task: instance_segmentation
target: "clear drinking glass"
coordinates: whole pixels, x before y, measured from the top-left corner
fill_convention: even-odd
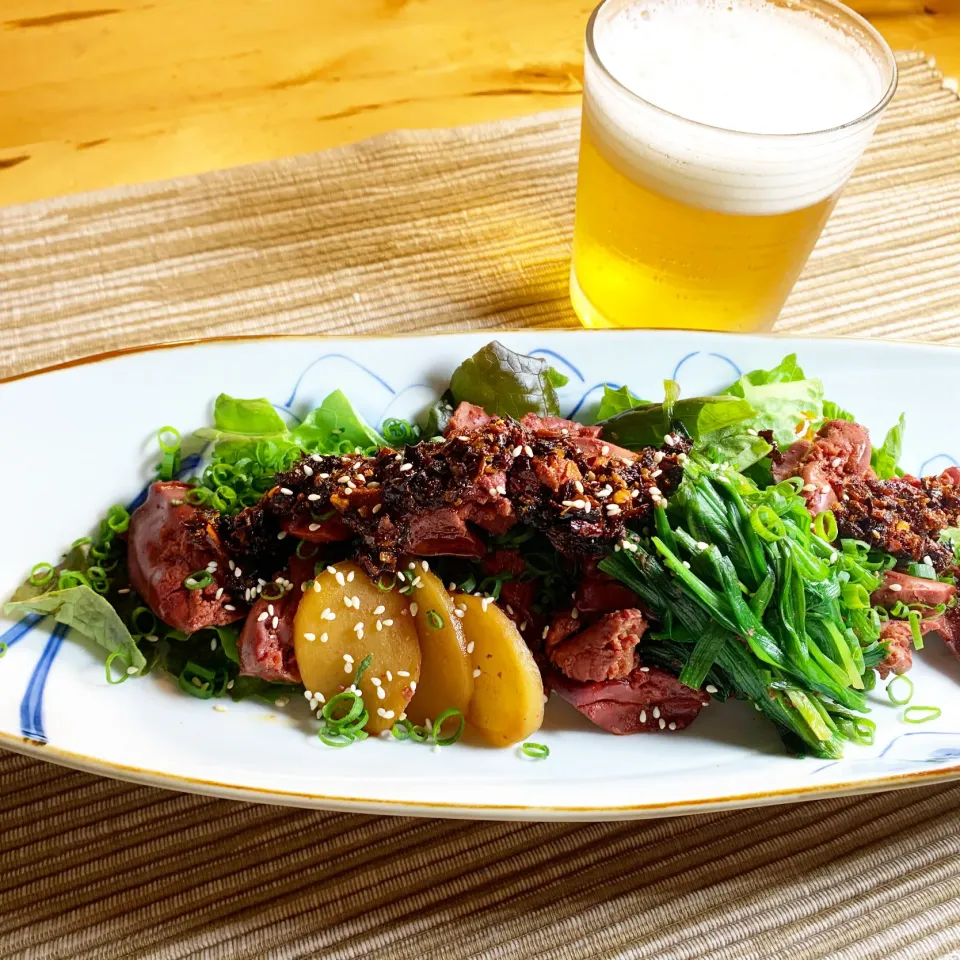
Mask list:
[[[876,70],[876,78],[866,75],[869,108],[824,128],[807,132],[743,132],[679,115],[640,97],[619,80],[598,52],[618,39],[604,32],[623,29],[623,19],[651,0],[604,0],[591,16],[587,27],[582,121],[570,296],[583,324],[589,327],[676,327],[744,331],[767,329],[774,322],[895,90],[898,77],[894,57],[882,37],[860,16],[833,0],[749,0],[754,5],[769,5],[771,15],[802,13],[817,20],[816,29],[841,31],[843,44],[857,60],[857,69]],[[706,0],[689,0],[684,16]],[[812,73],[809,81],[823,84],[825,75]]]

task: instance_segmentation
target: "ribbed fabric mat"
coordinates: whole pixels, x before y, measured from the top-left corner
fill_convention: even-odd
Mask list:
[[[960,785],[681,819],[613,824],[522,824],[390,819],[262,807],[140,788],[0,753],[0,957],[423,958],[741,960],[909,960],[960,956]],[[396,134],[332,152],[168,182],[47,201],[0,211],[1,377],[95,353],[163,340],[270,332],[371,332],[574,324],[566,294],[578,117],[565,112],[455,131]],[[960,340],[960,103],[921,54],[900,54],[900,90],[785,311],[780,329]]]

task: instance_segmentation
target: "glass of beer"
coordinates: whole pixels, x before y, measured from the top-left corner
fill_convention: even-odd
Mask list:
[[[570,297],[584,325],[591,327],[677,327],[738,331],[766,330],[774,322],[897,86],[896,62],[887,44],[865,20],[833,0],[604,0],[589,19],[586,36],[583,108]]]

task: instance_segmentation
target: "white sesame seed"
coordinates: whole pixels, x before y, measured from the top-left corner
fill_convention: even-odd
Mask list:
[[[376,677],[372,677],[371,679],[371,683],[375,686],[377,687],[381,686],[382,682],[380,678]]]
[[[549,632],[550,627],[548,625],[543,628],[542,635],[542,639],[546,639],[547,636]]]
[[[215,599],[219,600],[222,596],[224,592],[224,588],[220,587],[216,592],[215,597]]]
[[[487,610],[489,605],[493,602],[493,598],[489,597],[485,597],[481,599],[481,609],[484,614]]]
[[[309,642],[315,642],[316,636],[313,632],[307,632],[303,634],[305,640]]]
[[[900,592],[902,589],[902,585],[897,583],[889,585],[889,589],[893,592]]]
[[[410,673],[407,671],[398,671],[396,676],[403,677],[409,677]]]
[[[476,678],[480,677],[481,673],[481,669],[477,668],[473,670],[473,677]]]
[[[377,710],[377,715],[381,717],[385,717],[385,711],[383,707],[378,707]]]
[[[650,667],[646,666],[641,666],[640,669],[641,672],[649,673],[650,671]]]
[[[228,712],[228,706],[221,704],[216,704],[213,706],[213,710],[221,713]]]
[[[417,683],[415,680],[411,680],[409,684],[410,690],[415,693],[417,687]]]
[[[235,606],[231,604],[224,604],[223,607],[224,610],[232,612],[236,610]]]
[[[409,609],[412,616],[416,616],[419,608],[417,603],[413,601],[410,605]]]
[[[336,482],[340,484],[346,485],[350,483],[350,478],[348,474],[344,474],[337,478]]]
[[[930,556],[926,554],[923,558],[923,562],[928,565],[932,565],[932,560]]]
[[[378,503],[372,507],[371,512],[374,515],[380,512],[382,508],[382,504]]]
[[[394,710],[385,710],[382,716],[386,719],[393,719],[395,715]],[[384,732],[389,732],[388,730]]]
[[[465,612],[463,610],[459,609],[455,609],[454,612],[455,616],[459,618],[463,618],[465,616]]]
[[[832,462],[832,467],[837,468],[841,466],[843,462],[843,458],[839,457],[835,457]]]
[[[683,560],[682,564],[684,568],[689,569],[691,568],[689,561]]]
[[[226,689],[231,690],[234,686],[234,680],[230,680],[226,685]]]
[[[382,621],[379,619],[376,620],[375,628],[377,632],[381,632],[383,627]]]
[[[386,699],[386,691],[381,687],[377,687],[377,697],[380,699]]]
[[[307,498],[308,501],[314,502],[318,501],[322,499],[321,495],[314,493],[308,495]]]
[[[534,454],[531,445],[524,445],[523,450],[524,454],[528,457],[532,458]]]
[[[387,619],[382,621],[385,627],[386,626],[392,626],[394,622],[393,619]]]
[[[654,463],[659,464],[663,460],[665,456],[663,452],[658,451],[654,454],[653,459]]]
[[[341,571],[337,571],[335,575],[336,582],[341,586],[345,586],[345,580],[344,575]]]
[[[601,455],[605,456],[609,455],[610,451],[610,447],[607,445],[603,445],[600,451]]]
[[[344,672],[349,675],[352,671],[352,666],[349,662],[345,662],[344,667]]]
[[[134,675],[138,673],[138,668],[134,666],[129,666],[126,671],[127,675]]]
[[[361,632],[364,630],[364,626],[363,622],[357,622],[352,629],[356,632]]]
[[[321,642],[324,643],[328,642],[328,634],[326,633],[322,633],[320,637]],[[308,639],[310,639],[309,636]]]
[[[409,463],[402,463],[399,469],[400,472],[407,472],[413,470],[413,465]]]
[[[579,611],[577,607],[573,607],[570,614],[571,618],[575,620],[579,619]]]
[[[517,445],[512,449],[511,454],[514,458],[518,457],[522,454],[523,450],[522,445]]]
[[[382,615],[385,611],[385,607],[381,604],[376,607],[373,611],[373,615]]]
[[[315,522],[308,525],[308,529],[310,532],[314,532],[320,529],[321,524]]]
[[[352,598],[344,596],[343,601],[347,608],[352,608]]]
[[[651,486],[648,491],[651,496],[655,498],[661,496],[662,494],[660,490],[657,486]]]
[[[659,706],[654,706],[653,709],[653,716],[656,720],[656,718],[660,718],[661,714]]]
[[[646,710],[641,710],[639,717],[639,719],[642,724],[645,724],[647,719]]]
[[[673,731],[677,729],[677,724],[674,722],[670,722],[668,726],[669,729]]]
[[[257,618],[258,622],[262,622],[266,620],[269,616],[268,612],[264,611]]]
[[[424,572],[429,572],[430,568],[428,561],[422,559],[421,563],[421,567]]]
[[[314,580],[313,584],[313,588],[314,592],[319,593],[323,590],[319,581],[320,580]]]
[[[280,493],[286,495],[291,496],[293,495],[293,491],[288,488],[284,487],[280,489]]]
[[[458,440],[466,442],[469,442],[469,437],[465,435],[459,435],[457,438]]]
[[[661,730],[665,729],[666,725],[666,721],[662,718],[658,721],[659,729]]]
[[[272,620],[272,627],[275,631],[277,629],[279,624],[279,620],[278,616],[275,615]]]
[[[618,504],[614,503],[611,503],[606,505],[605,509],[608,516],[613,516],[617,515],[622,511]]]

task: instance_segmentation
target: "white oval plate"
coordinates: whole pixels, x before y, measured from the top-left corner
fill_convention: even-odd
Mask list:
[[[943,717],[920,727],[906,724],[881,690],[873,695],[877,735],[874,747],[848,746],[841,762],[785,757],[772,727],[744,704],[713,705],[684,732],[615,737],[595,729],[571,708],[553,698],[538,739],[552,750],[547,761],[524,760],[514,749],[499,750],[468,743],[436,751],[408,742],[372,740],[343,751],[327,748],[315,737],[316,723],[298,697],[282,709],[251,701],[228,705],[227,713],[182,694],[162,675],[108,687],[101,652],[43,622],[29,629],[4,621],[8,652],[0,662],[0,745],[55,762],[137,782],[240,799],[366,812],[509,819],[625,819],[865,792],[960,777],[960,665],[938,639],[931,636],[913,671],[917,703],[940,705]],[[454,367],[491,338],[486,334],[387,339],[282,338],[191,344],[99,359],[0,384],[0,434],[5,465],[0,481],[5,523],[0,572],[0,596],[7,597],[37,560],[56,558],[73,539],[90,532],[110,503],[132,499],[148,482],[155,462],[155,430],[170,422],[185,431],[208,422],[212,398],[221,390],[237,396],[265,396],[297,412],[318,404],[331,389],[341,387],[372,423],[391,415],[410,416],[442,389]],[[596,401],[602,383],[627,384],[640,396],[660,397],[663,378],[678,378],[686,396],[715,391],[747,369],[771,365],[795,351],[808,374],[823,379],[829,397],[855,413],[880,439],[903,409],[909,421],[902,465],[911,472],[937,472],[960,457],[960,427],[955,418],[960,355],[948,348],[896,343],[730,336],[661,331],[605,332],[536,331],[499,335],[512,349],[546,356],[571,379],[560,395],[565,415]]]

